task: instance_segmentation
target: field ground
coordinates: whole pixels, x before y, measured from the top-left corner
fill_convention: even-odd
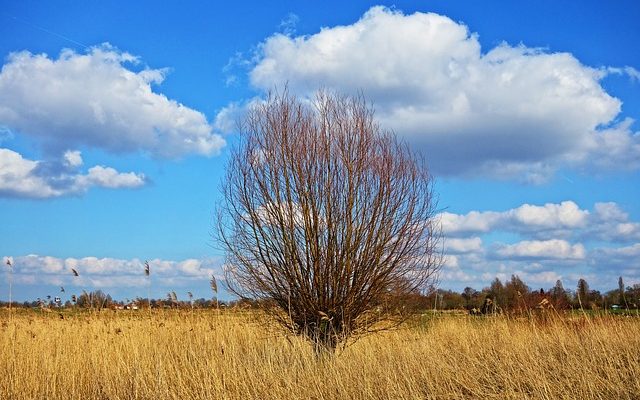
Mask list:
[[[619,316],[554,316],[544,319],[493,317],[489,318],[454,315],[427,316],[399,330],[363,337],[334,358],[316,359],[309,344],[258,322],[256,313],[201,311],[136,311],[66,314],[62,320],[57,312],[50,313],[28,310],[0,311],[0,399],[300,399],[489,399],[518,398],[553,399],[639,399],[640,392],[640,318]]]

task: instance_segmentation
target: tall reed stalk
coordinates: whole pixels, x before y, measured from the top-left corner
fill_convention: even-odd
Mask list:
[[[12,301],[12,292],[13,272],[13,266],[12,262],[10,258],[7,258],[6,263],[9,267],[9,307],[10,317],[11,319]]]

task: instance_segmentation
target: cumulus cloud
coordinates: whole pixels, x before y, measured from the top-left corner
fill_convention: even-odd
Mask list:
[[[95,166],[88,170],[87,175],[78,175],[76,178],[76,185],[81,191],[93,186],[97,186],[109,188],[134,188],[144,184],[144,176],[136,174],[131,172],[127,173],[120,173],[111,167]]]
[[[441,281],[445,281],[448,283],[453,283],[453,282],[464,285],[471,284],[476,281],[476,277],[473,274],[469,274],[460,269],[453,270],[446,270],[441,272],[440,277]]]
[[[457,214],[446,212],[440,213],[440,219],[443,232],[446,235],[451,235],[473,233],[488,232],[494,227],[501,218],[501,213],[489,211],[484,212],[472,211],[464,215]]]
[[[594,251],[596,257],[601,261],[614,261],[618,263],[627,263],[626,267],[634,266],[640,271],[640,243],[636,243],[632,245],[624,247],[610,248],[601,248]]]
[[[600,130],[598,134],[594,135],[589,138],[587,150],[581,153],[575,155],[577,164],[586,164],[585,167],[594,171],[609,170],[615,169],[624,170],[635,170],[640,169],[640,132],[633,132],[631,127],[634,121],[630,118],[626,118],[621,122],[609,128]]]
[[[454,255],[450,254],[445,254],[443,257],[443,267],[447,270],[458,270],[459,268],[459,264],[458,257]]]
[[[593,237],[602,240],[612,242],[627,242],[640,241],[640,223],[630,220],[628,213],[621,209],[619,205],[613,202],[607,202],[603,203],[596,203],[594,207],[594,212],[591,219],[591,223],[587,230],[582,234],[586,237]]]
[[[547,238],[551,236],[581,240],[598,240],[612,242],[631,242],[640,240],[640,223],[630,220],[629,215],[621,209],[619,205],[613,202],[602,202],[594,204],[593,210],[581,209],[574,201],[564,201],[560,203],[549,203],[542,205],[524,204],[516,208],[499,212],[495,211],[472,211],[466,214],[458,214],[446,212],[440,214],[443,232],[447,236],[453,238],[499,231],[519,234],[536,238]]]
[[[39,199],[82,194],[94,187],[115,188],[135,188],[143,186],[146,182],[145,175],[131,172],[122,173],[110,167],[98,166],[92,166],[85,174],[78,171],[83,162],[79,151],[68,151],[63,155],[62,160],[44,161],[37,161],[26,159],[20,154],[9,149],[0,148],[0,197],[39,198]]]
[[[257,96],[246,101],[229,103],[228,105],[220,109],[216,115],[213,125],[216,130],[223,133],[228,134],[236,132],[238,128],[238,123],[249,108],[258,105],[265,100]]]
[[[591,209],[583,209],[573,201],[540,205],[527,204],[503,211],[472,211],[466,214],[442,213],[441,217],[445,242],[446,261],[441,280],[450,285],[467,286],[471,281],[477,286],[485,285],[496,277],[505,280],[515,273],[530,284],[544,286],[560,279],[572,284],[583,276],[598,287],[608,288],[616,285],[619,275],[631,282],[640,282],[640,224],[632,219],[619,204],[612,202],[595,203]]]
[[[0,72],[0,126],[7,126],[14,132],[30,136],[40,141],[51,151],[60,153],[70,148],[93,147],[116,153],[142,151],[161,158],[173,158],[191,154],[213,155],[225,145],[224,139],[214,131],[203,114],[154,91],[151,85],[159,85],[163,80],[167,70],[145,68],[136,72],[133,67],[139,67],[140,59],[106,44],[90,49],[85,55],[69,50],[63,50],[58,58],[51,58],[45,54],[33,54],[27,51],[12,53]]]
[[[602,202],[594,204],[594,216],[597,221],[626,222],[628,218],[628,214],[621,209],[615,202]]]
[[[497,178],[518,178],[535,183],[545,182],[558,166],[634,169],[640,168],[640,135],[631,131],[631,120],[612,126],[621,109],[621,101],[609,95],[600,84],[600,79],[616,71],[585,66],[569,53],[552,53],[539,49],[503,44],[484,52],[476,36],[464,25],[441,15],[418,12],[408,15],[379,6],[372,8],[352,25],[327,27],[315,34],[295,37],[277,32],[263,42],[249,75],[252,84],[258,89],[267,90],[286,83],[291,91],[307,96],[320,87],[351,93],[362,90],[375,106],[378,120],[385,126],[425,146],[431,167],[438,174],[461,175],[487,175]]]
[[[525,204],[506,213],[506,217],[511,220],[516,224],[531,227],[535,229],[554,229],[558,227],[575,228],[581,227],[585,225],[589,212],[579,208],[577,204],[571,201],[566,201],[559,204],[548,203],[543,206],[538,206]]]
[[[477,237],[472,238],[450,238],[446,239],[445,244],[445,252],[455,254],[460,253],[464,253],[477,252],[483,250],[481,238]]]
[[[548,203],[541,206],[536,205],[524,204],[516,208],[501,212],[491,211],[472,211],[463,215],[445,212],[440,215],[444,235],[457,236],[472,233],[484,233],[494,230],[500,230],[516,232],[523,232],[541,234],[548,234],[550,230],[558,233],[569,232],[587,225],[590,214],[588,210],[582,210],[574,201],[566,201],[559,203]]]
[[[590,262],[592,270],[597,274],[597,278],[615,282],[618,277],[622,276],[628,284],[635,282],[640,283],[640,241],[629,246],[596,248],[590,254],[591,258]]]
[[[522,241],[514,244],[500,245],[494,254],[500,258],[515,259],[564,260],[579,260],[585,258],[585,247],[581,244],[571,244],[564,240],[553,239],[542,241]]]
[[[146,286],[148,282],[144,273],[144,261],[135,258],[131,259],[101,258],[94,257],[74,258],[60,258],[48,256],[32,255],[12,257],[17,282],[28,284],[47,284],[82,287],[109,288]],[[180,261],[171,261],[158,259],[148,260],[155,285],[185,285],[195,281],[202,281],[206,282],[213,276],[221,277],[221,263],[216,259],[188,259]],[[78,272],[79,276],[75,277],[72,272],[72,268]]]
[[[80,151],[68,151],[64,153],[63,157],[65,164],[66,164],[70,167],[78,167],[83,164],[83,162]]]

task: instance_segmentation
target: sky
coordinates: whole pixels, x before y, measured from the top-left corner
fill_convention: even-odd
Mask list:
[[[504,280],[516,274],[533,288],[551,288],[558,279],[570,290],[584,277],[593,289],[615,289],[620,275],[628,286],[640,282],[640,57],[640,5],[635,1],[599,2],[516,1],[324,2],[180,2],[120,1],[0,2],[0,252],[3,259],[0,299],[8,300],[10,280],[13,298],[20,301],[59,294],[62,285],[68,294],[100,289],[116,298],[165,297],[168,290],[210,299],[209,280],[212,274],[221,280],[224,254],[212,244],[213,216],[230,147],[237,143],[236,121],[271,89],[285,87],[301,98],[311,97],[319,87],[345,94],[363,94],[375,109],[377,122],[425,155],[435,180],[444,239],[445,261],[439,280],[440,288],[460,290],[468,285],[480,290],[497,277]],[[151,265],[151,281],[144,276],[144,260]]]

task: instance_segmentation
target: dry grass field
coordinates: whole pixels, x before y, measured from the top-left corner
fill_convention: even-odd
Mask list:
[[[579,399],[640,399],[640,318],[613,316],[590,317],[578,316],[554,318],[549,321],[500,317],[488,318],[448,315],[429,317],[398,330],[362,338],[334,358],[316,359],[311,347],[305,342],[258,323],[254,313],[202,311],[159,311],[150,316],[147,312],[105,311],[98,315],[89,313],[67,314],[63,320],[57,313],[15,310],[12,317],[3,309],[0,330],[0,399],[23,399],[432,399],[492,398]]]

